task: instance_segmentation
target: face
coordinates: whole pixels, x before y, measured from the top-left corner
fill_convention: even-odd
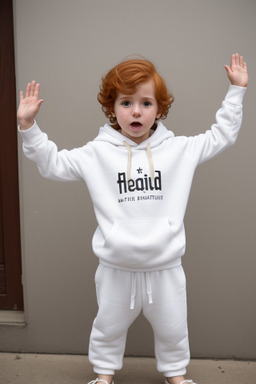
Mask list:
[[[150,135],[150,131],[155,122],[155,119],[160,117],[161,114],[158,113],[158,106],[155,97],[155,88],[153,79],[148,81],[137,86],[136,94],[128,95],[118,92],[116,100],[115,100],[113,117],[114,115],[121,129],[121,133],[138,144],[147,139]]]

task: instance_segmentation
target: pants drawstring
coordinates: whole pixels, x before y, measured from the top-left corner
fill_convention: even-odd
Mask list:
[[[149,304],[152,304],[153,302],[152,293],[151,278],[151,274],[148,272],[146,272],[146,284],[147,290],[148,300]]]
[[[132,272],[132,281],[131,296],[130,305],[130,309],[134,309],[135,305],[136,289],[136,277],[135,272]]]
[[[130,305],[130,309],[133,310],[135,306],[136,291],[136,272],[131,272],[131,292]],[[153,303],[152,291],[151,278],[151,274],[150,272],[146,272],[145,274],[146,280],[146,288],[148,299],[148,303],[151,304]]]

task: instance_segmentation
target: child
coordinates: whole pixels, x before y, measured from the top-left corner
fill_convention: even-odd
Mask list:
[[[105,114],[113,125],[105,124],[95,139],[80,148],[58,151],[57,147],[39,128],[34,120],[43,101],[39,96],[40,85],[33,82],[27,86],[25,99],[21,91],[18,113],[19,130],[23,139],[23,148],[25,155],[36,163],[40,173],[45,177],[59,181],[85,180],[93,202],[98,225],[92,241],[94,253],[100,259],[95,278],[99,310],[94,321],[90,339],[89,358],[98,376],[91,384],[99,382],[107,384],[112,383],[115,370],[121,369],[128,328],[142,311],[152,326],[155,338],[155,352],[158,370],[165,376],[166,384],[194,383],[184,378],[190,356],[188,339],[185,276],[180,261],[185,252],[185,232],[183,222],[193,176],[197,165],[213,157],[235,142],[242,122],[242,101],[248,81],[246,64],[238,53],[231,57],[230,66],[224,66],[231,84],[225,99],[216,116],[216,122],[206,133],[191,137],[175,137],[159,120],[165,118],[174,98],[168,91],[163,80],[156,71],[152,63],[145,60],[129,60],[114,67],[103,79],[98,99]]]

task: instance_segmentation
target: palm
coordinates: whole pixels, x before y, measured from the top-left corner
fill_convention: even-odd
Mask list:
[[[236,55],[232,55],[231,59],[230,66],[225,66],[225,68],[231,84],[239,86],[246,87],[248,84],[248,77],[247,66],[245,62],[243,61],[243,57],[238,54],[234,54]]]
[[[37,102],[39,100],[35,97],[26,97],[26,98],[20,101],[20,103],[18,111],[18,118],[22,120],[26,120],[31,118],[32,117],[34,118],[38,111],[39,110]]]
[[[37,84],[33,81],[32,83],[27,85],[25,98],[23,97],[23,93],[21,90],[20,95],[20,102],[17,114],[17,116],[20,122],[29,122],[33,121],[33,120],[37,114],[43,101],[42,98],[40,101],[39,98],[40,84]]]

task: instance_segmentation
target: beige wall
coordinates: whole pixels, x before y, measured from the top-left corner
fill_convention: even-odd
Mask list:
[[[14,0],[17,89],[24,89],[28,81],[35,79],[41,83],[41,94],[45,100],[38,118],[39,124],[61,148],[78,146],[94,138],[105,118],[96,99],[100,78],[109,68],[129,55],[140,54],[153,61],[173,92],[176,100],[165,124],[178,135],[193,135],[209,128],[228,86],[228,82],[223,65],[229,63],[230,54],[237,51],[245,56],[250,73],[250,85],[245,100],[245,113],[243,127],[236,146],[198,169],[193,185],[185,223],[187,231],[187,251],[184,261],[188,284],[189,323],[192,357],[219,357],[256,358],[255,311],[256,268],[255,233],[256,209],[255,205],[256,187],[255,173],[256,153],[255,149],[256,133],[255,127],[256,5],[255,0],[196,0],[192,1],[154,0],[90,0]],[[0,350],[36,352],[87,353],[88,341],[91,325],[97,309],[93,281],[97,261],[91,250],[91,240],[96,224],[91,203],[86,188],[82,183],[64,184],[51,182],[41,178],[34,166],[20,153],[20,194],[26,328],[0,327]],[[136,355],[153,355],[152,330],[142,317],[135,322],[129,333],[126,353]]]

